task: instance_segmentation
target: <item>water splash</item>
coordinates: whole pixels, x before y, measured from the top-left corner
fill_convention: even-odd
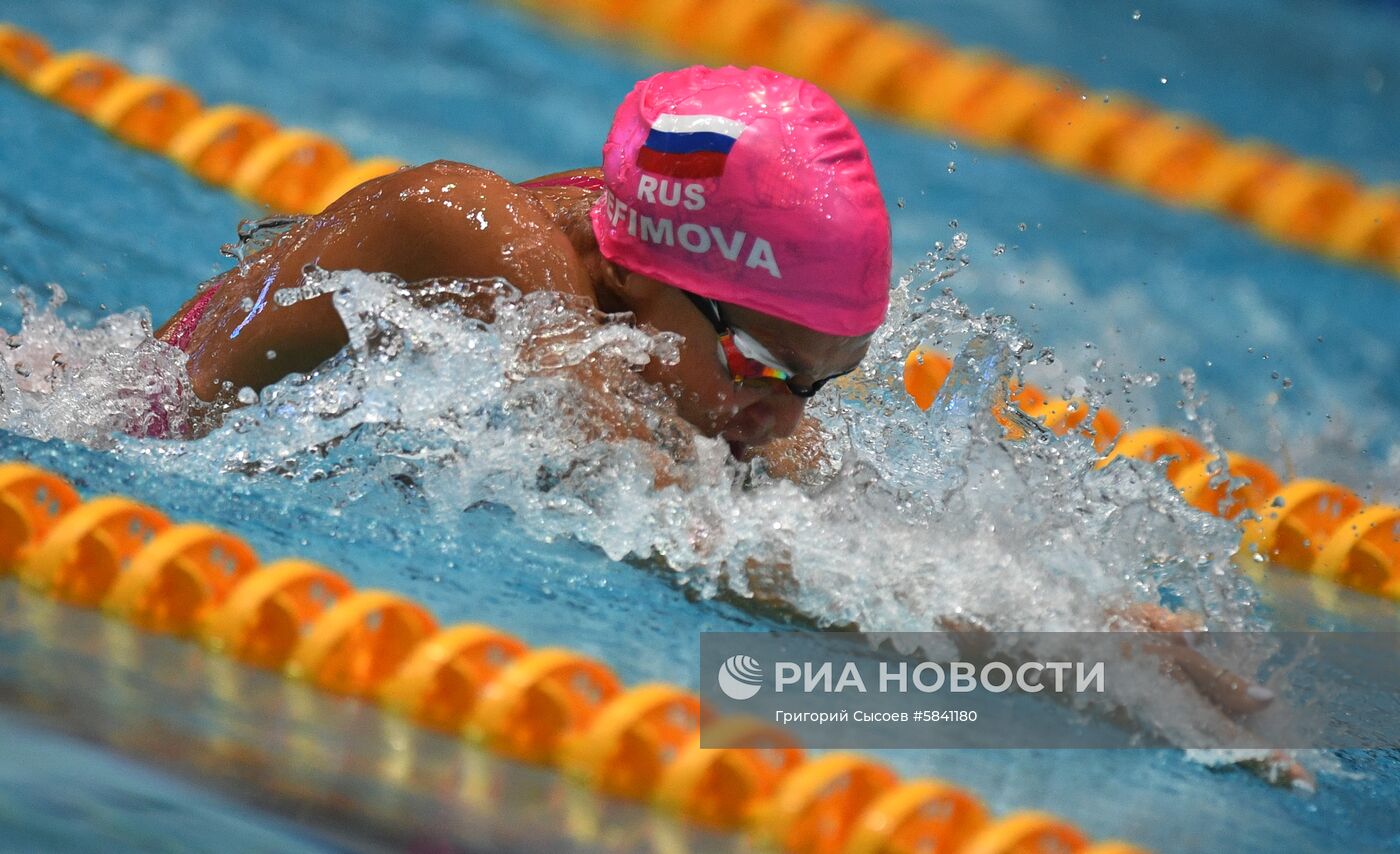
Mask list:
[[[1005,390],[1035,350],[1010,317],[974,314],[938,285],[965,262],[956,246],[936,252],[895,291],[890,322],[876,337],[864,370],[811,408],[822,426],[829,465],[800,485],[730,460],[722,442],[699,436],[637,371],[651,360],[675,360],[677,339],[623,324],[598,325],[586,309],[557,294],[520,294],[504,282],[439,283],[439,306],[427,310],[392,277],[351,272],[310,275],[305,287],[277,296],[279,305],[329,291],[350,335],[350,346],[311,374],[290,376],[226,415],[217,430],[198,440],[113,439],[149,427],[152,392],[168,410],[192,399],[181,375],[184,356],[152,339],[143,313],[116,314],[86,332],[68,328],[49,309],[28,313],[7,362],[4,427],[104,446],[188,477],[281,476],[301,484],[333,513],[393,494],[410,482],[426,517],[421,528],[450,536],[460,509],[485,502],[510,508],[523,530],[543,539],[570,537],[598,546],[613,559],[663,561],[705,596],[724,592],[776,601],[823,624],[854,624],[878,630],[928,630],[949,616],[1003,629],[1099,629],[1113,609],[1167,598],[1203,614],[1215,629],[1252,625],[1255,599],[1228,559],[1238,536],[1231,526],[1186,507],[1154,467],[1126,460],[1098,469],[1094,449],[1079,437],[1055,437],[1009,408]],[[897,388],[902,355],[922,341],[957,353],[954,370],[930,413],[920,413]],[[85,365],[20,388],[14,354],[62,352]],[[657,442],[601,437],[596,426],[603,417],[644,426]],[[495,304],[494,322],[464,321],[452,302],[484,297]],[[586,364],[614,379],[595,392],[571,379],[570,368]],[[1017,419],[1026,438],[1012,440],[996,411]],[[665,460],[670,485],[656,489],[658,460]]]
[[[1201,614],[1212,630],[1261,627],[1253,589],[1229,559],[1239,537],[1233,525],[1187,507],[1156,467],[1125,459],[1100,469],[1095,448],[1079,436],[1057,437],[1013,408],[1007,392],[1025,365],[1047,360],[1010,317],[973,313],[942,285],[966,262],[956,245],[933,254],[892,293],[891,321],[876,334],[864,367],[810,407],[823,436],[825,463],[800,483],[770,477],[762,464],[736,463],[722,440],[703,437],[679,417],[668,394],[640,377],[642,366],[678,359],[677,336],[618,323],[598,324],[595,310],[554,292],[522,294],[503,281],[442,282],[410,289],[392,276],[312,270],[300,286],[272,296],[277,306],[329,294],[349,334],[349,346],[322,367],[238,397],[246,406],[223,413],[216,429],[199,439],[139,439],[161,425],[155,412],[182,429],[208,415],[193,408],[182,353],[152,339],[144,311],[114,315],[85,331],[62,323],[58,300],[41,311],[30,304],[7,353],[0,426],[18,432],[91,444],[134,459],[144,469],[217,485],[248,477],[296,493],[299,512],[383,522],[384,533],[412,553],[471,554],[459,535],[462,509],[486,505],[508,508],[520,533],[545,541],[566,537],[596,546],[614,561],[648,562],[675,572],[698,595],[742,597],[795,612],[821,625],[856,625],[872,631],[935,631],[953,622],[1003,630],[1102,630],[1134,603],[1170,603]],[[1161,732],[1173,721],[1218,721],[1199,699],[1153,678],[1118,698]],[[952,371],[929,412],[919,412],[900,388],[902,356],[921,342],[955,353]],[[68,367],[22,385],[18,369],[57,354]],[[639,425],[651,440],[603,435],[605,422]],[[491,323],[462,318],[463,302],[492,305]],[[574,379],[580,367],[610,379],[596,390]],[[1194,712],[1156,719],[1170,694],[1172,708]]]
[[[303,215],[274,215],[253,220],[241,220],[236,230],[237,238],[235,242],[224,244],[220,247],[220,254],[236,261],[242,269],[250,257],[267,248],[280,236],[310,218]]]
[[[0,427],[39,439],[64,439],[103,448],[114,447],[120,434],[159,435],[187,433],[194,412],[189,403],[194,397],[185,369],[186,355],[154,339],[149,314],[143,309],[105,316],[88,330],[70,326],[59,316],[67,295],[54,284],[50,301],[41,309],[33,293],[24,288],[16,292],[22,308],[22,330],[5,338],[5,347],[0,352]]]

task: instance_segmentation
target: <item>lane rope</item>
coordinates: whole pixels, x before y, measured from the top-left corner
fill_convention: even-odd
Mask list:
[[[1250,225],[1260,234],[1287,245],[1400,274],[1400,187],[1368,187],[1337,165],[1299,158],[1265,142],[1228,140],[1207,124],[1187,115],[1164,112],[1125,95],[1090,94],[1060,73],[1018,66],[991,53],[953,47],[931,33],[849,6],[791,0],[515,0],[516,5],[593,34],[634,37],[664,51],[707,61],[766,65],[816,82],[847,103],[988,148],[1013,150],[1060,170],[1114,183],[1171,205],[1206,210]],[[204,180],[283,213],[316,213],[356,184],[404,166],[395,158],[375,157],[356,162],[335,142],[311,131],[283,128],[259,112],[235,104],[205,108],[190,90],[158,77],[133,77],[112,60],[85,51],[54,55],[40,37],[0,22],[0,71],[42,96],[93,120],[124,142],[171,158]]]
[[[1032,384],[1016,388],[1009,398],[1023,411],[1060,436],[1076,430],[1103,454],[1101,466],[1120,456],[1163,463],[1165,474],[1192,507],[1239,522],[1242,536],[1238,556],[1312,574],[1365,593],[1400,601],[1400,507],[1368,504],[1351,489],[1323,480],[1305,478],[1286,482],[1262,462],[1241,454],[1226,452],[1223,459],[1187,435],[1156,425],[1123,433],[1122,421],[1107,408],[1100,408],[1089,418],[1090,406],[1084,401],[1052,398]],[[920,347],[906,358],[903,379],[905,389],[923,411],[929,409],[953,366],[948,356]],[[1008,420],[1001,420],[1011,434],[1018,428]]]
[[[629,39],[654,52],[685,61],[762,65],[813,81],[844,102],[930,132],[950,135],[988,149],[1013,151],[1058,170],[1120,186],[1170,206],[1204,210],[1246,225],[1270,240],[1337,260],[1369,266],[1400,277],[1400,186],[1369,187],[1347,171],[1331,163],[1299,157],[1265,141],[1229,139],[1198,117],[1162,110],[1126,94],[1090,92],[1060,71],[1023,66],[984,50],[955,47],[927,29],[886,18],[856,5],[792,0],[510,0],[512,4],[587,35]]]
[[[40,37],[9,24],[0,23],[0,71],[34,93],[85,117],[126,143],[172,160],[200,179],[231,191],[248,200],[285,213],[316,213],[358,183],[401,169],[403,161],[380,156],[356,161],[336,142],[314,131],[282,127],[274,120],[253,108],[233,104],[205,107],[195,93],[176,83],[156,76],[131,75],[120,64],[90,52],[74,52],[55,55]]]
[[[1086,834],[1054,815],[1024,812],[993,818],[978,797],[944,780],[903,780],[880,762],[846,751],[810,757],[783,730],[746,720],[715,720],[697,696],[672,685],[653,683],[627,688],[605,664],[565,648],[532,648],[505,632],[475,623],[442,628],[424,607],[396,593],[356,589],[340,573],[295,557],[262,564],[253,548],[233,534],[201,524],[177,524],[155,509],[123,496],[103,496],[83,502],[65,479],[26,462],[0,463],[0,581],[11,574],[27,587],[69,606],[100,609],[142,631],[188,639],[246,665],[276,671],[330,693],[365,700],[427,728],[454,735],[512,760],[555,768],[606,796],[649,804],[702,827],[748,834],[751,841],[785,851],[866,854],[929,852],[996,854],[1041,850],[1085,854],[1145,854],[1122,841],[1091,844]],[[700,748],[700,726],[710,722],[727,730],[725,741],[752,747]]]

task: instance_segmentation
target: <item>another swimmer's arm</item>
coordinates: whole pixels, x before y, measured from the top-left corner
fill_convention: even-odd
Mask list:
[[[188,346],[190,374],[197,396],[212,400],[224,388],[263,387],[292,372],[309,372],[344,346],[348,335],[328,295],[278,307],[273,295],[279,290],[300,285],[305,267],[392,273],[410,282],[438,278],[504,278],[525,289],[549,289],[592,298],[591,286],[573,247],[534,198],[490,171],[441,161],[379,178],[357,187],[323,213],[294,228],[247,263],[219,277],[220,288]],[[174,318],[159,333],[169,334]]]

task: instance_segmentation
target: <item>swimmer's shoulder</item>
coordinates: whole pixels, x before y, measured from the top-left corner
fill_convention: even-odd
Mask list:
[[[583,295],[597,301],[593,278],[579,251],[587,251],[591,230],[579,227],[588,221],[573,206],[550,194],[515,184],[491,170],[451,160],[437,160],[373,179],[349,192],[320,215],[318,226],[329,231],[343,230],[357,236],[359,242],[382,247],[379,256],[389,263],[371,269],[386,270],[411,281],[432,278],[505,278],[524,290],[547,289]]]
[[[464,210],[490,206],[503,200],[523,195],[522,190],[500,175],[487,169],[467,163],[447,160],[436,160],[416,166],[409,166],[365,182],[352,189],[324,210],[322,215],[331,215],[368,208],[387,210],[425,205],[453,210]]]

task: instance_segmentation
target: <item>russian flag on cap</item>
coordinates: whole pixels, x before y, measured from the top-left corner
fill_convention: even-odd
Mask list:
[[[742,122],[722,116],[662,114],[653,121],[646,140],[638,155],[637,165],[646,171],[678,178],[701,178],[716,177],[722,174],[730,150],[747,125]]]

